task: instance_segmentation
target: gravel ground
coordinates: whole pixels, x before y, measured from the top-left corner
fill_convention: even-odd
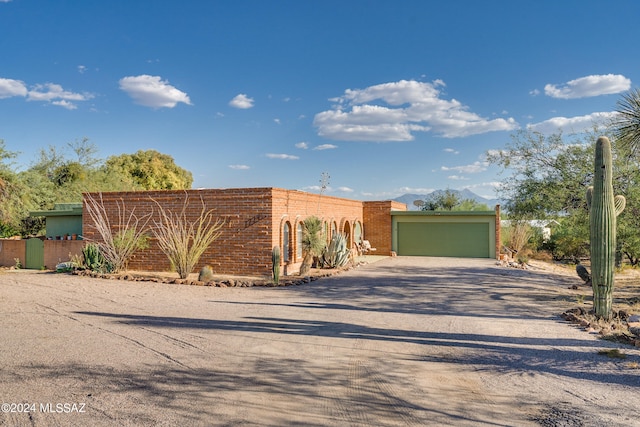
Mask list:
[[[116,281],[30,271],[0,273],[0,380],[1,426],[477,426],[640,426],[640,350],[603,340],[561,320],[558,314],[575,305],[577,292],[567,288],[580,280],[551,270],[526,271],[499,267],[491,260],[441,258],[399,257],[383,260],[301,286],[274,288],[219,288]],[[598,354],[598,350],[618,348],[627,358],[611,358]]]

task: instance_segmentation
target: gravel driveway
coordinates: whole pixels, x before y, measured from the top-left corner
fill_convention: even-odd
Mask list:
[[[566,288],[580,280],[547,271],[525,271],[498,267],[493,260],[401,257],[383,260],[301,286],[281,288],[218,288],[115,281],[28,271],[0,273],[0,426],[464,426],[640,426],[640,350],[604,341],[559,319],[558,313],[576,305],[577,292]],[[599,349],[618,348],[628,357],[616,360],[598,354]]]

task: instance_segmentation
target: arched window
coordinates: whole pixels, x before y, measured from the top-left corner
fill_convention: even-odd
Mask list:
[[[361,243],[363,239],[362,230],[362,226],[359,220],[355,222],[354,233],[354,237],[353,235],[354,240],[357,244]]]
[[[302,246],[303,234],[303,226],[302,222],[298,222],[296,232],[296,259],[297,261],[302,259],[303,257],[303,250]]]
[[[290,262],[291,238],[291,227],[289,222],[285,222],[283,228],[283,234],[282,239],[283,249],[282,253],[284,262]]]
[[[351,248],[352,246],[351,233],[351,224],[347,221],[345,221],[344,226],[343,232],[345,235],[346,236],[347,248]]]

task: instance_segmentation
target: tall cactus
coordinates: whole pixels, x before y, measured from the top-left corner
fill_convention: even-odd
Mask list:
[[[594,168],[594,185],[587,190],[587,201],[590,217],[590,231],[591,271],[595,316],[607,319],[611,319],[614,282],[614,274],[616,243],[616,218],[624,209],[626,202],[624,196],[619,195],[614,197],[612,182],[612,162],[611,145],[609,139],[601,136],[596,142]]]
[[[280,272],[280,263],[281,259],[280,250],[279,246],[274,246],[272,250],[272,275],[274,284],[279,284]]]

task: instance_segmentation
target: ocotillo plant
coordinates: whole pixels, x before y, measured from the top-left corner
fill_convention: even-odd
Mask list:
[[[613,196],[612,175],[612,162],[611,145],[609,139],[601,136],[596,142],[594,168],[594,185],[587,190],[587,202],[589,207],[590,221],[590,228],[591,274],[593,293],[594,309],[597,317],[610,319],[612,315],[612,308],[616,243],[616,218],[624,209],[626,201],[623,195]]]
[[[280,254],[280,250],[279,246],[274,246],[272,250],[272,275],[274,284],[279,284],[280,272],[280,262],[281,258]]]

